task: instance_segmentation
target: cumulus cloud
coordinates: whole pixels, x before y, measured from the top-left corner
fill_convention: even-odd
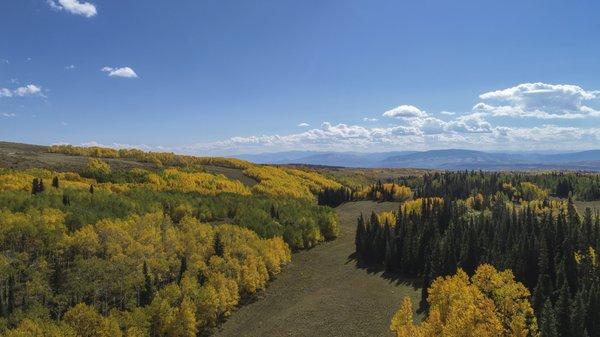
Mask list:
[[[455,112],[447,111],[441,111],[440,114],[445,115],[452,116],[456,114]]]
[[[366,122],[376,122],[379,120],[376,118],[370,118],[367,117],[363,118],[363,121]]]
[[[446,124],[446,130],[464,133],[489,133],[493,131],[491,124],[484,119],[483,114],[479,113],[474,113],[472,114],[458,117],[456,120],[451,121]]]
[[[72,70],[76,68],[76,66],[72,64],[70,65],[65,66],[65,69],[70,70]]]
[[[600,98],[600,91],[587,91],[576,85],[539,83],[526,83],[505,89],[483,93],[478,97],[486,102],[477,103],[473,108],[474,111],[488,113],[494,116],[525,117],[530,117],[544,119],[567,119],[582,118],[590,116],[600,116],[600,112],[586,105],[585,102]]]
[[[307,127],[311,126],[307,123],[303,122],[301,123],[300,124],[299,122],[298,127]]]
[[[13,96],[13,92],[9,89],[5,88],[0,88],[0,97],[11,97]]]
[[[104,72],[108,73],[108,76],[113,77],[133,78],[137,78],[138,76],[133,69],[129,67],[125,67],[115,68],[106,66],[101,69],[102,72]]]
[[[429,116],[426,112],[412,105],[401,105],[393,109],[387,111],[382,114],[386,117],[401,118],[421,118]]]
[[[85,16],[89,18],[95,16],[97,12],[95,5],[91,3],[87,2],[81,2],[77,0],[47,0],[47,2],[53,9],[58,10],[64,10],[72,14]]]
[[[28,85],[16,88],[12,90],[5,88],[0,88],[0,97],[11,97],[18,96],[22,97],[25,96],[31,96],[36,95],[43,96],[41,87],[33,84],[28,84]]]

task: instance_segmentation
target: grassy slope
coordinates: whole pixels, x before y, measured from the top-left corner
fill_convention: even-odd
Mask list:
[[[383,274],[378,270],[363,269],[353,258],[356,217],[361,213],[370,214],[371,210],[378,212],[394,210],[398,207],[398,203],[375,203],[368,201],[345,203],[337,209],[341,224],[342,234],[337,240],[320,245],[308,251],[304,251],[294,254],[291,263],[279,277],[271,283],[259,300],[242,307],[229,318],[214,335],[219,336],[388,336],[391,317],[405,296],[410,296],[415,304],[420,302],[420,290],[407,282]]]
[[[6,168],[22,170],[24,169],[39,168],[47,169],[61,172],[80,171],[85,168],[88,162],[88,157],[68,155],[56,153],[49,153],[46,146],[33,145],[4,142],[0,142],[0,168]],[[243,170],[209,165],[202,166],[208,173],[221,174],[232,180],[237,180],[251,187],[255,185],[257,181],[243,174]],[[115,170],[136,168],[137,167],[152,170],[158,169],[155,165],[127,159],[122,159],[102,158]]]

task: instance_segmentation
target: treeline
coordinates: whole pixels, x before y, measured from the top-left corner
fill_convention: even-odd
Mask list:
[[[186,171],[190,173],[203,173],[208,175],[197,181],[210,182],[210,175],[217,180],[213,185],[217,185],[227,180],[223,175],[213,174],[205,171],[205,166],[231,168],[240,170],[240,173],[257,181],[256,185],[247,188],[248,193],[260,194],[298,198],[314,201],[315,195],[326,189],[339,189],[343,185],[333,180],[329,179],[318,173],[308,170],[303,170],[296,168],[259,165],[233,158],[187,156],[161,152],[147,152],[136,149],[116,149],[97,147],[79,147],[68,145],[56,145],[49,148],[49,152],[90,157],[93,158],[82,173],[101,182],[115,182],[119,183],[130,182],[126,180],[132,177],[122,173],[127,171],[110,172],[105,163],[97,158],[115,158],[128,159],[155,164],[158,169],[171,168],[164,172],[173,172],[174,167],[176,172]],[[150,172],[148,176],[153,177]],[[147,170],[137,169],[141,171]]]
[[[409,176],[397,178],[396,183],[410,187],[414,191],[416,197],[447,197],[453,199],[465,199],[475,194],[492,195],[511,187],[515,189],[514,192],[520,193],[519,188],[523,183],[532,183],[553,196],[565,198],[570,196],[577,200],[591,201],[600,199],[600,175],[596,173],[561,172],[537,173],[466,171],[440,172],[427,173],[421,176]],[[521,197],[517,193],[515,197]]]
[[[427,286],[438,277],[455,274],[459,268],[471,276],[478,266],[486,263],[501,269],[511,269],[519,282],[532,290],[532,304],[537,316],[542,336],[600,336],[600,271],[596,255],[600,245],[600,216],[587,209],[581,218],[572,202],[552,201],[547,199],[521,200],[517,203],[504,193],[498,192],[492,195],[480,195],[479,201],[451,198],[443,192],[444,198],[422,198],[404,203],[396,213],[372,214],[367,220],[361,216],[358,220],[356,235],[356,250],[359,257],[367,262],[384,265],[387,270],[423,279],[424,290],[422,306],[427,308]],[[484,180],[477,185],[484,189],[495,184],[486,178],[494,175],[483,175]],[[446,186],[446,193],[463,191],[461,186]],[[467,184],[455,180],[456,185]]]
[[[379,202],[393,201],[402,202],[410,199],[413,194],[410,188],[393,183],[382,183],[380,179],[376,183],[356,191],[344,186],[337,188],[326,188],[317,194],[317,200],[320,205],[326,205],[332,207],[336,207],[345,202],[356,200],[371,200]]]

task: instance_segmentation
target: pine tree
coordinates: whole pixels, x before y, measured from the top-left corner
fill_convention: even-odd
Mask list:
[[[184,254],[181,258],[179,273],[178,275],[177,282],[179,285],[183,278],[184,274],[187,270],[187,259],[185,255]]]
[[[540,337],[558,337],[557,323],[554,309],[550,300],[546,300],[543,306],[542,310],[540,314],[540,323],[539,328],[540,326]]]
[[[66,206],[70,206],[70,197],[67,195],[63,194],[62,201],[63,205]]]
[[[559,332],[559,336],[564,337],[570,336],[571,328],[570,329],[571,315],[571,305],[570,294],[567,283],[564,283],[559,292],[558,300],[555,304],[555,310],[557,325],[557,331]]]
[[[38,193],[38,180],[37,178],[33,178],[32,183],[31,194],[34,195]]]
[[[54,176],[52,180],[52,187],[57,188],[59,188],[59,180],[57,176]]]
[[[150,304],[152,300],[154,292],[154,289],[152,280],[149,274],[148,267],[146,261],[144,261],[143,266],[144,284],[140,297],[140,306],[145,306]]]
[[[45,188],[44,184],[43,179],[40,179],[38,183],[38,192],[36,193],[41,193],[45,191]]]
[[[218,232],[215,236],[214,241],[214,247],[215,255],[222,257],[224,256],[224,246],[221,237],[219,233]]]
[[[572,304],[570,319],[570,337],[588,337],[588,334],[585,325],[586,314],[587,310],[585,301],[584,300],[582,292],[578,292],[573,301]]]
[[[89,193],[94,194],[94,186],[92,185],[90,185],[89,189]]]

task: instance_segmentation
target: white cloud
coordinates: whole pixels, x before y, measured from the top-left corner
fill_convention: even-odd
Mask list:
[[[483,118],[484,114],[478,113],[474,113],[472,114],[458,117],[456,120],[451,121],[446,124],[446,130],[464,133],[489,133],[493,131],[492,125]]]
[[[0,88],[0,97],[6,97],[21,96],[19,97],[27,96],[31,96],[36,95],[43,96],[41,87],[33,84],[28,84],[28,85],[16,88],[17,89],[12,90],[5,88]]]
[[[445,111],[441,111],[440,114],[445,115],[452,116],[456,114],[455,112]]]
[[[376,122],[379,120],[376,118],[372,118],[364,117],[363,120],[365,122]]]
[[[31,84],[30,84],[23,87],[19,87],[13,91],[18,96],[25,96],[41,94],[41,88],[38,86]]]
[[[298,127],[307,127],[311,126],[307,123],[303,122],[301,123],[300,124],[299,122]]]
[[[13,96],[13,92],[10,90],[6,88],[0,88],[0,97],[11,97]]]
[[[14,117],[17,115],[14,113],[2,113],[2,116],[8,118]]]
[[[530,117],[544,119],[568,119],[583,118],[589,116],[600,116],[600,112],[584,104],[587,101],[594,100],[600,98],[600,91],[587,91],[576,85],[558,84],[547,84],[546,83],[526,83],[505,89],[483,93],[479,98],[490,103],[480,102],[473,107],[474,111],[489,113],[494,116],[525,117]]]
[[[76,66],[72,64],[70,65],[65,66],[65,69],[70,70],[72,70],[76,68]]]
[[[137,78],[138,76],[132,68],[128,67],[113,68],[111,67],[106,66],[101,69],[102,72],[104,72],[108,73],[108,76],[114,77],[133,78]]]
[[[427,113],[412,105],[401,105],[393,109],[387,111],[382,114],[386,117],[401,118],[418,118],[427,117],[428,115]]]
[[[95,16],[97,12],[95,5],[91,3],[87,2],[81,2],[77,0],[47,0],[47,2],[53,9],[60,10],[64,10],[72,14],[81,15],[89,18]]]

